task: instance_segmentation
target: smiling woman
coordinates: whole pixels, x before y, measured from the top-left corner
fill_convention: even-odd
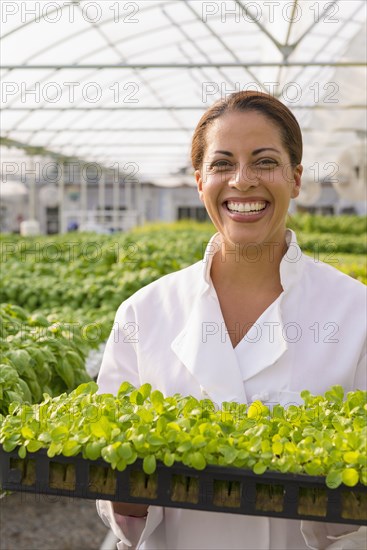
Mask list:
[[[285,106],[273,97],[257,92],[242,92],[214,105],[201,119],[194,135],[192,157],[200,197],[220,235],[222,251],[213,259],[211,275],[227,328],[230,332],[232,344],[236,346],[242,337],[258,318],[282,292],[279,266],[286,249],[286,219],[290,200],[298,195],[301,183],[302,136],[297,121]],[[247,256],[235,253],[248,246],[256,247],[256,265]],[[235,330],[236,322],[247,329],[239,333]]]
[[[298,195],[302,168],[300,164],[292,166],[288,150],[284,146],[280,131],[271,120],[257,112],[229,112],[213,122],[206,132],[206,146],[202,166],[195,173],[200,196],[204,203],[213,222],[222,235],[227,245],[232,246],[238,244],[247,239],[260,245],[265,242],[284,242],[285,222],[290,200]]]
[[[269,213],[269,207],[277,203],[269,199],[271,194],[283,191],[286,211],[279,213],[285,220],[289,199],[298,196],[300,186],[302,151],[302,136],[298,123],[293,115],[282,103],[271,96],[260,92],[241,92],[231,96],[226,100],[217,102],[204,114],[197,127],[192,141],[192,160],[200,195],[204,203],[210,205],[210,195],[221,186],[222,207],[233,215],[232,219],[238,222],[256,221]]]
[[[136,386],[146,383],[168,396],[177,393],[210,399],[218,404],[225,402],[249,403],[261,400],[270,407],[277,403],[284,405],[301,402],[300,392],[306,390],[319,395],[334,385],[342,385],[346,391],[366,388],[366,289],[362,284],[330,267],[303,254],[297,242],[295,233],[285,226],[290,200],[298,195],[301,183],[302,136],[296,119],[282,103],[271,96],[258,92],[238,92],[214,104],[200,120],[193,137],[192,158],[199,194],[217,230],[206,247],[203,261],[165,276],[141,289],[122,304],[117,312],[113,331],[107,344],[98,380],[99,392],[116,393],[124,379]],[[311,548],[346,549],[362,548],[366,532],[351,526],[263,517],[251,517],[191,510],[99,501],[97,505],[100,515],[120,539],[119,548],[186,550],[282,549],[291,550]],[[138,328],[137,338],[131,339],[128,330],[132,322]]]

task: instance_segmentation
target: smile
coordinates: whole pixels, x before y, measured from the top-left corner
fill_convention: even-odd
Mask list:
[[[253,215],[258,213],[265,209],[267,205],[267,201],[245,202],[241,202],[227,201],[226,206],[229,211],[235,213],[239,213],[247,215]]]

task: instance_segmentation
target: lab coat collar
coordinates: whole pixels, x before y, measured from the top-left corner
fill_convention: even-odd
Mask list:
[[[218,232],[211,238],[205,250],[197,297],[192,305],[192,309],[185,326],[172,342],[171,348],[180,360],[197,380],[203,390],[203,396],[207,396],[217,403],[225,401],[247,402],[244,386],[244,381],[254,376],[277,361],[288,348],[282,332],[283,325],[281,313],[282,298],[299,279],[303,267],[302,254],[293,231],[287,229],[286,237],[288,248],[281,262],[280,269],[281,284],[284,290],[278,301],[257,320],[268,323],[263,330],[263,342],[252,339],[252,328],[247,334],[247,340],[241,341],[235,351],[227,333],[220,307],[210,276],[211,263],[214,255],[219,249],[220,237]],[[244,368],[242,359],[236,356],[243,352],[246,356]]]
[[[299,281],[304,267],[303,254],[298,244],[295,232],[287,227],[285,236],[287,245],[287,250],[282,259],[280,265],[280,276],[282,287],[286,293],[293,285]],[[210,274],[211,266],[214,255],[220,250],[220,234],[216,233],[211,238],[206,247],[203,258],[202,272],[202,276],[201,280],[202,284],[201,290],[204,291],[212,288],[212,284]]]
[[[280,280],[285,293],[286,293],[295,285],[299,282],[304,269],[304,256],[298,244],[295,233],[291,229],[287,229],[286,234],[287,250],[280,263]]]

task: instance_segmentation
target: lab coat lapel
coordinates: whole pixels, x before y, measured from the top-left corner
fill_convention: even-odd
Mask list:
[[[279,300],[262,315],[239,344],[235,351],[228,335],[218,301],[210,291],[209,278],[211,260],[218,248],[217,240],[218,234],[214,235],[208,244],[204,258],[203,278],[198,289],[198,297],[193,304],[192,311],[184,328],[173,341],[171,347],[176,355],[198,381],[202,388],[217,404],[226,401],[247,402],[244,386],[244,382],[275,363],[284,354],[288,347],[281,312],[284,303],[290,290],[298,281],[303,269],[303,259],[293,231],[287,229],[286,236],[288,249],[280,265],[280,276],[284,291]],[[254,332],[260,328],[262,337],[258,341]]]
[[[264,312],[238,345],[236,351],[244,382],[255,376],[265,369],[273,365],[281,358],[288,348],[287,338],[294,338],[288,332],[298,328],[296,322],[290,322],[285,325],[282,316],[285,306],[295,314],[297,310],[297,303],[290,304],[290,291],[299,281],[304,267],[303,256],[296,239],[295,233],[288,228],[286,232],[287,250],[280,264],[280,277],[282,286],[284,290],[277,301]]]
[[[172,343],[171,348],[180,360],[197,380],[203,391],[203,395],[207,394],[215,403],[219,404],[224,401],[246,402],[246,397],[242,377],[233,347],[225,326],[218,301],[207,290],[202,292],[194,303],[191,313],[184,328],[177,336]]]
[[[238,345],[236,349],[236,353],[242,373],[243,380],[246,381],[256,375],[264,369],[275,364],[278,359],[284,354],[288,346],[283,334],[284,329],[280,309],[281,297],[266,310],[248,332]]]

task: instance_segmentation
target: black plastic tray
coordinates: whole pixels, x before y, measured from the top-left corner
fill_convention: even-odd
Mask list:
[[[149,504],[157,506],[184,508],[240,514],[364,525],[367,519],[367,487],[361,484],[351,488],[343,485],[335,489],[326,488],[324,477],[266,472],[259,476],[248,470],[230,467],[209,466],[200,472],[180,464],[175,464],[169,468],[158,462],[156,472],[149,476],[142,471],[142,461],[138,460],[123,471],[112,470],[106,462],[101,459],[94,461],[83,459],[80,455],[73,457],[56,456],[50,459],[44,450],[28,454],[24,460],[19,459],[17,449],[7,454],[0,446],[0,486],[5,490],[83,498]],[[97,486],[96,475],[102,483]]]

